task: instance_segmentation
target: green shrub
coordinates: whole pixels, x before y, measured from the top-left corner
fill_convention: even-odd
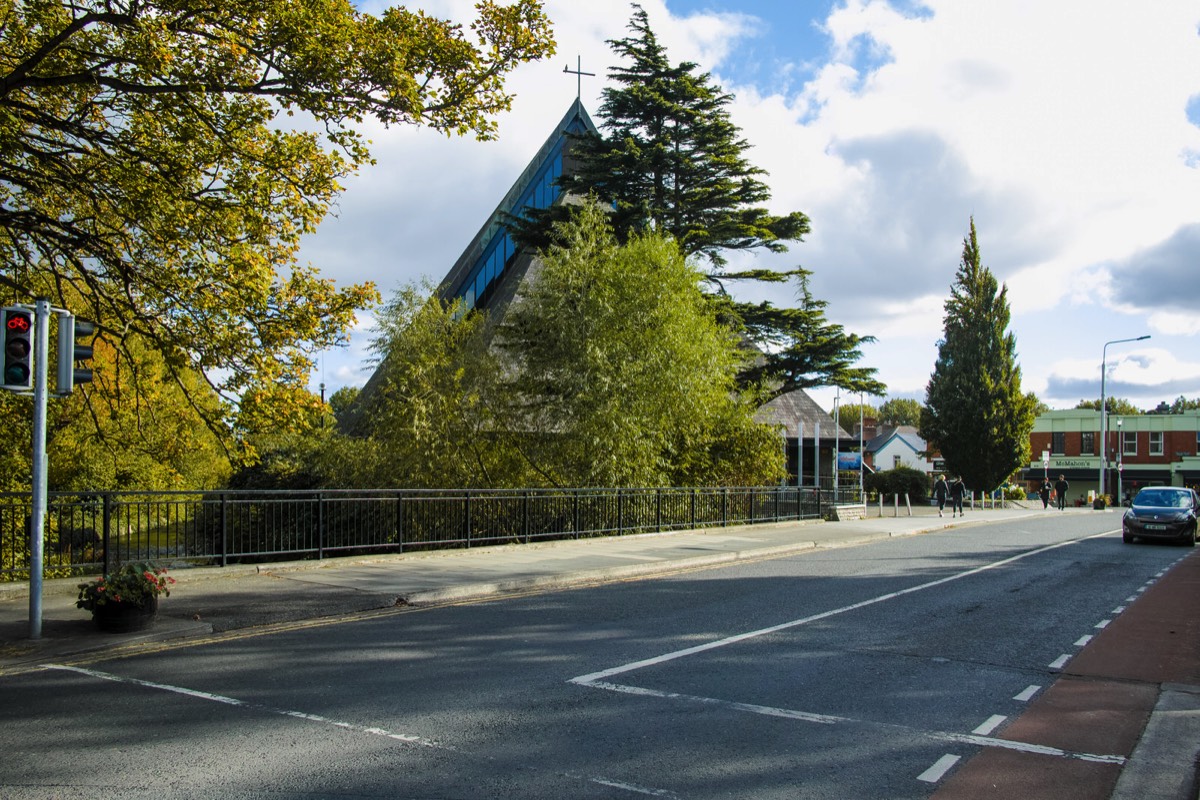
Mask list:
[[[872,494],[895,495],[908,495],[910,502],[921,502],[929,497],[932,484],[930,476],[924,472],[910,467],[902,466],[891,470],[874,473],[865,477],[866,490]]]

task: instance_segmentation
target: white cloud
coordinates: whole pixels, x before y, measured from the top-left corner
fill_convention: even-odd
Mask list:
[[[1098,355],[1104,340],[1154,331],[1156,349],[1130,386],[1200,396],[1200,365],[1169,355],[1192,350],[1199,330],[1189,285],[1200,256],[1200,179],[1200,128],[1187,119],[1188,102],[1200,93],[1200,7],[1191,0],[1161,0],[1135,8],[1114,0],[929,0],[919,15],[879,0],[846,0],[816,24],[830,35],[828,52],[796,51],[786,79],[767,86],[723,85],[736,95],[732,116],[753,146],[749,158],[769,172],[775,212],[803,210],[813,218],[813,235],[783,256],[750,256],[758,264],[812,269],[814,294],[829,302],[828,315],[854,332],[879,336],[863,353],[897,395],[920,396],[932,368],[942,324],[942,303],[952,283],[971,215],[975,217],[985,264],[1007,285],[1026,385],[1052,404],[1072,405],[1082,396],[1098,396]],[[605,73],[615,60],[604,40],[625,36],[631,7],[623,0],[548,0],[545,8],[557,27],[558,56],[517,70],[508,85],[518,95],[512,112],[500,118],[500,141],[483,144],[406,129],[372,132],[379,163],[348,184],[337,220],[327,221],[302,253],[339,280],[376,279],[385,291],[423,274],[440,279],[574,97],[575,77],[561,73],[565,64],[601,74],[583,81],[583,102],[596,114]],[[673,61],[692,60],[717,74],[750,55],[766,37],[788,40],[769,8],[746,0],[713,0],[711,13],[672,16],[673,0],[649,0],[642,4]],[[469,0],[424,2],[427,12],[464,19],[472,12]],[[792,288],[783,287],[776,300],[791,301]],[[787,82],[802,74],[811,78],[801,86]]]

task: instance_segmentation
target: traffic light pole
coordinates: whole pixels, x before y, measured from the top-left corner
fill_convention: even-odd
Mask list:
[[[48,369],[50,301],[40,297],[35,304],[34,369],[34,394],[31,491],[32,497],[32,514],[30,536],[30,574],[29,585],[30,639],[40,639],[42,627],[42,608],[44,528],[48,502],[48,489],[46,443],[47,411],[47,383]]]

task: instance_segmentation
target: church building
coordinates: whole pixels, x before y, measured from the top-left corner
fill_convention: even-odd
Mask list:
[[[518,216],[526,208],[543,209],[565,199],[556,179],[572,172],[571,136],[599,131],[577,97],[439,284],[436,292],[445,299],[461,298],[466,308],[487,310],[493,322],[501,318],[536,261],[535,254],[518,249],[504,221],[510,216]],[[755,417],[761,422],[781,428],[781,446],[787,448],[789,485],[816,486],[831,486],[836,452],[850,452],[857,443],[803,391],[796,390],[766,403]],[[374,391],[378,372],[365,384],[356,407]],[[347,415],[347,427],[353,430],[355,414],[352,408]]]

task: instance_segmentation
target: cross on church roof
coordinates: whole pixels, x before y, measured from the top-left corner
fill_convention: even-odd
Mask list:
[[[576,74],[577,78],[577,99],[581,98],[581,79],[583,75],[591,76],[595,77],[595,73],[585,72],[581,70],[581,57],[577,55],[577,66],[576,70],[570,70],[569,65],[564,67],[564,73],[572,74]]]

